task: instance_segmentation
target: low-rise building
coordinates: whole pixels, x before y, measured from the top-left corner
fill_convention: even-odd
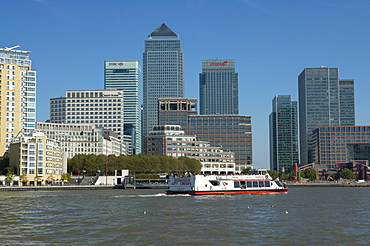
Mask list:
[[[78,154],[93,154],[97,155],[101,154],[108,155],[114,155],[118,156],[122,154],[127,154],[127,149],[125,144],[118,137],[116,132],[99,127],[94,124],[67,124],[59,123],[37,122],[36,127],[37,131],[42,132],[50,138],[60,141],[64,152],[65,152],[68,159],[73,157]]]
[[[62,148],[57,140],[48,138],[45,134],[38,132],[20,136],[21,137],[13,138],[9,148],[9,165],[15,169],[15,174],[20,176],[20,182],[26,185],[43,185],[47,183],[57,182],[60,181],[62,173],[67,173],[67,164],[66,160],[63,156]]]
[[[361,144],[370,143],[370,126],[323,126],[318,128],[313,131],[312,140],[312,145],[314,162],[319,169],[332,170],[334,171],[336,168],[336,163],[342,163],[350,161],[347,156],[347,144]]]
[[[202,165],[201,173],[208,174],[230,174],[235,173],[235,158],[233,152],[225,151],[220,147],[212,147],[209,142],[203,141],[199,141],[195,135],[187,135],[182,129],[180,125],[158,125],[153,127],[153,129],[146,138],[146,153],[151,154],[166,155],[178,158],[183,156],[196,159],[200,161]]]

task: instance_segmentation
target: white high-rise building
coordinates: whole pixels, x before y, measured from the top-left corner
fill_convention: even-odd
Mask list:
[[[104,66],[104,89],[113,90],[122,90],[124,94],[123,103],[123,108],[124,136],[124,141],[129,141],[127,144],[132,147],[130,149],[130,154],[137,154],[141,153],[141,116],[142,94],[142,71],[140,63],[135,60],[121,60],[119,61],[105,61]]]
[[[31,65],[31,61],[29,57],[30,51],[16,50],[19,46],[8,48],[0,48],[0,156],[3,156],[9,145],[12,138],[22,135],[24,133],[35,132],[36,112],[36,71],[32,70]]]
[[[183,61],[183,56],[181,42],[178,35],[177,35],[164,24],[163,24],[151,33],[145,41],[145,50],[143,54],[143,97],[144,101],[143,106],[143,140],[150,130],[151,131],[153,126],[158,124],[158,98],[171,98],[184,97],[184,84]]]
[[[123,140],[123,96],[124,92],[120,90],[68,90],[66,93],[66,97],[54,98],[50,98],[50,123],[84,124],[87,123],[93,124],[99,127],[103,127],[111,130],[117,133],[119,139]]]

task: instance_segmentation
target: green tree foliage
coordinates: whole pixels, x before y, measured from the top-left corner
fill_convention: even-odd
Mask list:
[[[13,168],[8,168],[7,171],[5,179],[5,182],[8,184],[12,183],[12,182],[14,179],[14,175],[12,169]]]
[[[159,155],[141,155],[119,156],[112,155],[108,156],[108,170],[109,175],[113,175],[116,169],[128,169],[132,174],[145,173],[157,173],[161,172],[166,173],[172,172],[183,173],[187,172],[196,173],[200,172],[201,168],[201,163],[197,160],[186,157],[181,157],[177,159],[172,157]],[[107,158],[105,155],[92,155],[77,155],[68,160],[68,171],[76,173],[86,169],[86,175],[96,175],[97,170],[101,170],[102,174],[105,174]]]
[[[66,182],[71,182],[72,180],[72,179],[68,173],[63,173],[61,176],[61,180],[68,181]]]
[[[310,181],[317,180],[318,178],[318,173],[315,169],[311,168],[309,168],[305,170],[301,173],[303,173],[303,177],[309,179]]]
[[[29,182],[28,177],[26,173],[22,173],[20,176],[20,182],[24,184],[27,184]]]
[[[268,170],[268,172],[272,178],[272,179],[276,179],[279,178],[281,173],[277,171],[272,170]]]
[[[340,177],[344,179],[356,179],[356,177],[351,170],[350,170],[346,168],[345,168],[341,170],[340,173]]]
[[[244,169],[241,171],[241,174],[245,174],[246,175],[250,174],[251,168],[249,167]]]

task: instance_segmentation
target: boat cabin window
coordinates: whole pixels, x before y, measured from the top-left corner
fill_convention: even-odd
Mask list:
[[[270,187],[270,181],[264,181],[265,183],[265,187]]]
[[[209,182],[214,186],[219,186],[220,185],[220,181],[216,180],[210,180]]]
[[[253,183],[253,187],[258,187],[258,181],[252,181]]]
[[[280,187],[282,187],[282,185],[279,181],[275,181],[276,184]]]
[[[234,181],[234,186],[235,188],[239,188],[240,186],[240,182],[238,181]],[[243,181],[242,180],[242,182],[243,182]]]
[[[246,181],[240,181],[240,185],[243,186],[247,185],[246,184],[245,185]]]
[[[252,181],[247,181],[247,187],[252,187]]]
[[[262,181],[259,181],[259,187],[265,187],[264,183],[266,182]]]

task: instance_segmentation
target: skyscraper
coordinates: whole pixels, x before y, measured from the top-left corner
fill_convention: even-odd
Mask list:
[[[199,78],[200,115],[221,114],[239,114],[238,105],[238,75],[235,71],[235,60],[231,59],[226,60],[202,60],[202,72]]]
[[[164,24],[163,24],[151,33],[145,41],[145,50],[143,54],[143,121],[143,140],[150,130],[151,131],[153,126],[158,124],[158,119],[157,115],[158,111],[158,98],[170,98],[183,97],[184,95],[183,54],[180,39],[173,31]]]
[[[299,115],[300,155],[300,165],[310,164],[313,160],[311,147],[312,141],[312,131],[321,126],[330,126],[355,125],[354,92],[354,80],[343,80],[339,79],[338,68],[333,68],[321,67],[319,68],[307,68],[302,71],[298,78]]]
[[[30,133],[35,131],[36,113],[36,71],[31,69],[31,61],[29,57],[30,51],[16,50],[19,46],[8,48],[0,48],[0,156],[2,156],[8,147],[11,139],[24,133]]]
[[[291,100],[291,95],[276,95],[272,101],[272,111],[269,118],[270,132],[270,170],[280,171],[285,170],[285,172],[289,172],[293,170],[293,164],[299,161],[298,158],[298,131],[297,108],[297,102]]]
[[[105,61],[104,66],[104,89],[122,90],[124,92],[123,101],[123,109],[124,135],[126,135],[125,140],[129,139],[132,152],[131,154],[137,154],[141,153],[141,116],[142,94],[141,96],[142,88],[142,71],[141,66],[138,61]]]

